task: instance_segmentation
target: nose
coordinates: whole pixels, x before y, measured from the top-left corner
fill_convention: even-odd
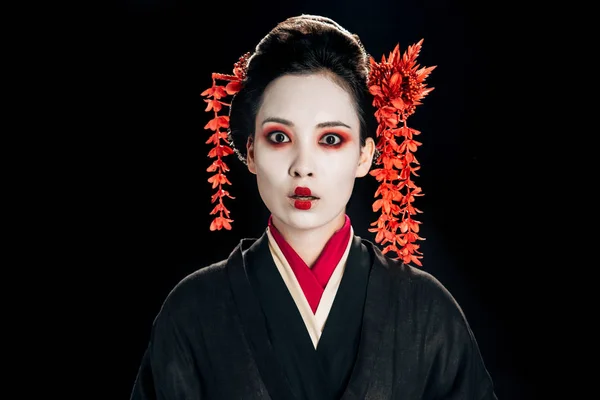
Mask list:
[[[290,176],[295,177],[312,177],[314,174],[314,165],[310,150],[306,149],[300,149],[296,154],[294,159],[290,166],[289,171]]]

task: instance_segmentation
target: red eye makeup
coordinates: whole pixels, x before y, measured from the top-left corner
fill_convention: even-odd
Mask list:
[[[263,134],[267,141],[274,146],[278,146],[282,145],[291,141],[292,136],[285,127],[278,125],[273,125],[264,130]]]
[[[328,127],[326,131],[322,134],[320,136],[318,143],[329,149],[337,149],[352,141],[352,137],[350,133],[342,129],[337,129]],[[274,146],[281,146],[292,141],[294,136],[289,130],[288,127],[282,124],[272,124],[264,129],[263,135],[268,143]]]
[[[336,130],[332,131],[330,130],[321,136],[319,143],[323,143],[330,148],[339,148],[344,145],[351,141],[351,136],[347,133],[340,130]],[[328,143],[331,141],[330,137],[334,137],[334,143]]]

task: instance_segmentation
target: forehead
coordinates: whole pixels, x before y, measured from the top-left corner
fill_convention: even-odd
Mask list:
[[[262,103],[257,116],[257,122],[260,123],[262,119],[269,117],[277,117],[287,119],[296,124],[315,124],[328,121],[341,121],[354,128],[358,129],[358,117],[353,99],[349,93],[330,78],[322,74],[314,74],[310,75],[285,75],[276,79],[267,86],[264,94]]]

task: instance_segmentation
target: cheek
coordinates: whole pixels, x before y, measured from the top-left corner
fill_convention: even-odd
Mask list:
[[[255,150],[255,157],[254,161],[257,168],[257,170],[268,171],[272,170],[274,166],[281,163],[281,156],[278,151],[274,151],[270,148],[266,146],[257,146]]]
[[[347,149],[341,150],[327,150],[319,160],[319,163],[328,174],[335,174],[339,176],[353,175],[358,167],[359,157],[358,149],[348,147]]]
[[[350,189],[353,187],[355,181],[359,158],[353,153],[351,154],[345,154],[338,157],[330,157],[323,161],[320,169],[322,176],[326,177],[324,183],[333,191],[345,190]]]
[[[282,167],[285,163],[285,157],[282,156],[281,152],[266,150],[263,148],[255,152],[255,164],[258,183],[264,186],[274,186],[281,185],[281,183],[285,181],[287,173],[287,169]]]

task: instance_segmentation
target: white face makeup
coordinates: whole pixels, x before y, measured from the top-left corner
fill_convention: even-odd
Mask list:
[[[272,214],[276,224],[284,224],[288,230],[308,230],[343,221],[346,205],[351,195],[356,177],[365,176],[371,166],[372,154],[367,145],[361,156],[359,119],[351,97],[346,91],[323,74],[299,76],[286,75],[272,82],[266,89],[262,105],[257,114],[254,141],[248,141],[248,169],[256,175],[259,192],[266,206]],[[298,187],[310,189],[310,194],[317,198],[293,197]],[[301,189],[296,194],[307,197],[307,191]]]

